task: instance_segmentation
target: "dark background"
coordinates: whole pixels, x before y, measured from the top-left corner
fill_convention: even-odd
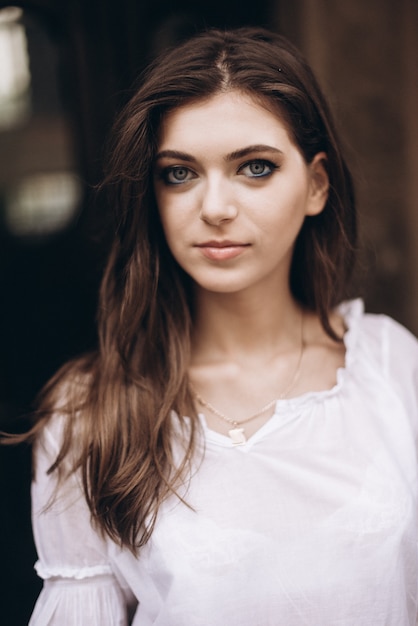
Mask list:
[[[287,36],[304,51],[316,71],[340,121],[357,182],[363,245],[358,274],[359,291],[370,311],[387,312],[418,334],[418,176],[418,111],[418,13],[416,0],[334,0],[260,0],[251,3],[240,0],[179,0],[175,3],[162,0],[29,0],[12,4],[25,9],[22,21],[27,35],[31,74],[31,115],[22,125],[0,131],[0,428],[18,431],[28,427],[27,414],[39,389],[64,361],[94,345],[96,295],[106,249],[100,233],[107,216],[91,191],[102,175],[104,141],[116,113],[131,94],[131,86],[146,63],[162,49],[207,26],[229,27],[250,24],[267,26]],[[32,569],[36,557],[30,529],[30,450],[24,446],[0,449],[0,624],[16,626],[26,625],[41,584]],[[7,226],[6,211],[9,191],[23,176],[56,170],[76,172],[81,192],[77,211],[66,227],[49,235],[33,232],[18,235]],[[9,5],[0,0],[0,9]]]

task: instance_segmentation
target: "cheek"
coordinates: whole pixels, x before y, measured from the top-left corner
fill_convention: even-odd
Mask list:
[[[263,205],[263,209],[259,215],[260,225],[265,232],[294,230],[302,224],[305,216],[305,197],[303,193],[295,194],[293,190],[289,195],[284,189],[280,189],[273,197],[265,198]]]
[[[160,219],[162,227],[163,232],[166,240],[171,249],[172,244],[171,242],[176,240],[174,229],[175,231],[175,225],[165,212],[160,211]]]
[[[181,249],[181,246],[184,241],[187,227],[187,223],[181,218],[176,211],[163,209],[165,210],[160,211],[160,219],[164,235],[168,246],[174,257],[177,257],[178,253]]]
[[[263,233],[262,236],[266,246],[273,255],[280,254],[285,250],[290,250],[293,246],[301,229],[305,219],[304,204],[301,197],[297,198],[293,196],[292,200],[287,199],[282,203],[281,201],[271,204],[266,211],[261,214],[258,224],[259,230]]]
[[[167,240],[179,237],[187,231],[191,224],[194,216],[193,203],[190,198],[182,194],[158,194],[156,197],[160,220]]]
[[[176,222],[173,218],[174,214],[175,216],[174,208],[169,201],[167,195],[162,192],[155,191],[155,196],[156,204],[162,228],[167,241],[171,240],[173,228],[175,230]]]

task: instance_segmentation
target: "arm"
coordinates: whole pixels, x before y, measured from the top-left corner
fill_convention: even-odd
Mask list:
[[[129,622],[128,616],[129,606],[135,603],[128,589],[123,589],[115,577],[107,556],[106,541],[92,528],[90,514],[81,487],[78,475],[74,473],[60,485],[56,493],[57,479],[54,474],[47,476],[47,470],[55,458],[58,451],[59,418],[55,418],[45,428],[34,452],[35,466],[35,475],[32,487],[32,508],[33,528],[39,559],[35,566],[39,576],[44,579],[44,586],[36,604],[29,626],[126,626]]]

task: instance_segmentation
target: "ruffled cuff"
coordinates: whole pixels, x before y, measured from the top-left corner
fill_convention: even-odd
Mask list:
[[[89,575],[81,578],[75,576],[76,572],[72,570],[72,576],[66,577],[48,578],[38,599],[28,626],[128,626],[128,612],[125,598],[114,576],[107,574],[98,575],[91,572],[92,568],[85,568],[84,573],[90,569]],[[82,574],[81,569],[77,575]]]
[[[39,577],[45,580],[56,578],[79,580],[105,575],[111,575],[112,573],[111,567],[107,564],[103,564],[92,566],[87,566],[79,568],[64,567],[56,566],[57,567],[45,566],[41,561],[37,560],[34,567]]]

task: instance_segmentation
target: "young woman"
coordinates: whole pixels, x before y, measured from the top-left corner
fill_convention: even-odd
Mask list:
[[[39,420],[31,435],[36,441],[33,492],[33,523],[39,558],[36,569],[45,582],[30,623],[34,626],[135,626],[408,625],[417,624],[418,590],[417,456],[418,406],[418,342],[404,329],[387,317],[364,314],[361,301],[346,301],[356,245],[356,220],[351,180],[326,103],[306,62],[285,39],[260,29],[240,29],[232,32],[208,31],[169,52],[152,65],[118,123],[105,184],[116,219],[115,238],[100,292],[98,351],[66,366],[45,390]]]

